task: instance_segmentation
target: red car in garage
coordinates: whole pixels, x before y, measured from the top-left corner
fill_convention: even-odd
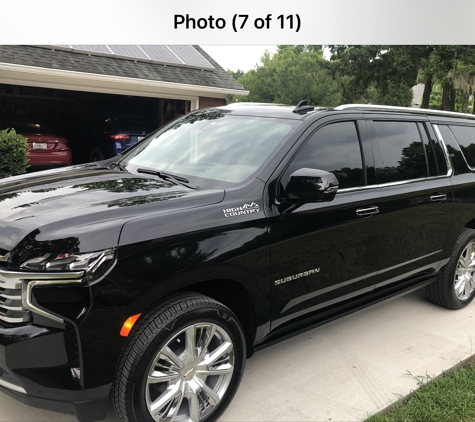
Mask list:
[[[72,154],[67,139],[56,134],[42,124],[19,121],[0,119],[0,130],[9,128],[13,128],[18,133],[26,137],[29,149],[27,153],[28,162],[30,166],[28,170],[39,170],[65,166],[71,165],[72,161]]]

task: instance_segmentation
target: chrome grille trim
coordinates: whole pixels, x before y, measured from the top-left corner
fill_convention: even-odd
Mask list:
[[[62,284],[70,282],[82,282],[83,271],[76,272],[46,273],[34,273],[0,270],[0,321],[14,324],[27,322],[31,320],[30,310],[34,312],[63,323],[62,319],[43,310],[34,305],[31,300],[31,292],[33,287],[37,285],[41,285]]]

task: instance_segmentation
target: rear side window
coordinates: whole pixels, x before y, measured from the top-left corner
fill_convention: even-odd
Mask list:
[[[465,126],[449,126],[454,135],[458,143],[467,162],[471,168],[475,168],[475,127]]]
[[[378,142],[381,150],[382,158],[382,163],[376,167],[376,176],[378,184],[429,177],[428,164],[423,143],[422,143],[419,131],[415,122],[389,121],[374,121],[374,126]]]
[[[282,182],[286,185],[292,173],[301,168],[308,168],[324,170],[333,173],[337,177],[339,184],[339,189],[362,186],[366,185],[363,168],[363,162],[357,129],[354,121],[346,121],[329,124],[317,130],[309,139],[293,160],[284,175]]]
[[[444,125],[434,125],[439,131],[447,148],[447,150],[453,165],[455,174],[462,174],[470,172],[459,145],[456,140],[452,132],[448,126]]]

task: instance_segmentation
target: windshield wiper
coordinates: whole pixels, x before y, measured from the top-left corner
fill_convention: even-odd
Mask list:
[[[198,190],[198,187],[191,186],[186,178],[162,171],[143,168],[138,168],[137,171],[139,173],[143,173],[148,174],[155,175],[165,180],[167,180],[172,182],[176,184],[182,185],[189,188],[194,190]]]
[[[112,169],[116,167],[120,170],[124,172],[127,172],[126,168],[121,164],[118,162],[113,162],[106,168],[111,169]]]

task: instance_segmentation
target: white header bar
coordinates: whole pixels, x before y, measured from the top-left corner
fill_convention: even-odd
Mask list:
[[[257,44],[475,44],[475,32],[472,27],[475,14],[475,2],[471,0],[400,0],[396,1],[372,0],[199,0],[180,0],[172,2],[163,0],[0,0],[0,44]]]

